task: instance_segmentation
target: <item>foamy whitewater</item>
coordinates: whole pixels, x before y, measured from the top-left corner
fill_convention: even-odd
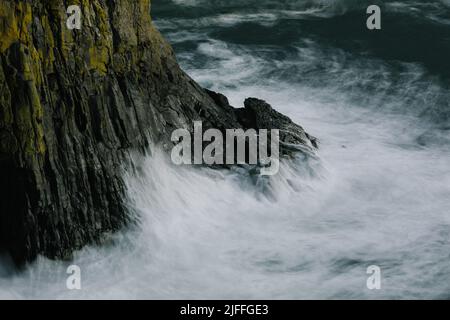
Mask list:
[[[312,299],[450,298],[450,90],[449,1],[388,1],[383,8],[383,36],[368,37],[365,28],[365,1],[266,1],[154,0],[151,5],[155,23],[173,45],[183,68],[201,85],[227,94],[233,106],[240,106],[246,97],[261,97],[321,140],[317,158],[283,161],[279,174],[270,180],[250,176],[245,170],[221,171],[191,167],[175,167],[167,155],[155,148],[147,158],[136,158],[138,175],[127,174],[130,210],[139,215],[138,223],[108,238],[103,246],[91,246],[76,253],[73,261],[59,262],[41,258],[23,271],[14,271],[5,257],[0,260],[0,298],[86,299],[115,298],[196,299]],[[66,287],[67,267],[73,264],[80,266],[82,273],[82,290],[69,291]],[[371,264],[381,267],[381,290],[368,290],[366,270]]]

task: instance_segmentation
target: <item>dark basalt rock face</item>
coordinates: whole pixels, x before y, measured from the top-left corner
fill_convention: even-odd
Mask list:
[[[237,113],[239,121],[245,128],[264,129],[280,129],[280,142],[287,150],[289,145],[293,147],[298,146],[302,146],[301,150],[305,150],[304,146],[313,149],[318,147],[317,139],[306,133],[302,127],[294,123],[291,119],[275,110],[266,102],[262,100],[254,98],[247,98],[244,103],[245,108],[237,110]]]
[[[233,109],[223,95],[204,90],[179,68],[171,48],[152,25],[150,14],[150,0],[79,0],[83,11],[83,25],[81,30],[67,30],[66,25],[67,16],[63,1],[1,0],[0,6],[0,249],[9,252],[18,264],[32,260],[39,254],[52,258],[68,258],[75,249],[101,239],[102,235],[119,229],[130,219],[124,204],[125,189],[122,179],[122,168],[131,165],[130,151],[148,152],[151,141],[170,147],[170,134],[176,128],[192,128],[192,120],[202,120],[205,128],[278,127],[288,132],[283,139],[291,143],[315,145],[315,139],[310,137],[298,126],[262,101],[251,99],[246,101],[244,109]]]

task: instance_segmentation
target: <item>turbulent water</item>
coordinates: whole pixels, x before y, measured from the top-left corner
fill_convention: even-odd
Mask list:
[[[75,254],[74,262],[55,262],[42,258],[22,272],[13,271],[5,257],[0,264],[0,298],[232,298],[239,299],[368,298],[450,298],[450,1],[382,1],[382,31],[368,31],[365,24],[367,6],[381,1],[170,0],[154,0],[151,5],[155,23],[172,44],[184,69],[205,87],[225,93],[233,105],[240,106],[247,96],[261,97],[302,125],[321,142],[317,159],[304,159],[282,164],[281,171],[271,182],[254,180],[243,171],[213,171],[205,169],[174,167],[163,153],[156,151],[147,159],[137,159],[139,176],[127,176],[130,208],[139,213],[140,220],[136,226],[111,237],[103,246],[87,248]],[[82,271],[82,291],[66,290],[66,267],[71,264],[79,265]],[[372,265],[381,267],[381,290],[367,290],[367,267]]]

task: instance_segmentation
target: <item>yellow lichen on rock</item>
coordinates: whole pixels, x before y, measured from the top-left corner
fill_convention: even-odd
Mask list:
[[[29,99],[24,103],[18,105],[16,115],[16,122],[18,125],[19,133],[22,137],[21,141],[26,145],[23,146],[26,153],[30,155],[44,154],[46,150],[42,121],[44,114],[44,110],[41,101],[40,94],[37,88],[41,81],[41,69],[38,51],[33,47],[29,48],[22,44],[21,44],[19,49],[23,78],[26,82],[24,95]]]
[[[92,70],[96,70],[101,74],[106,74],[108,69],[107,70],[107,66],[109,61],[109,52],[108,48],[104,47],[93,47],[89,48],[89,69]]]
[[[25,81],[23,89],[23,96],[27,100],[20,100],[15,102],[15,107],[12,109],[2,106],[3,114],[3,125],[10,125],[12,115],[17,128],[17,136],[25,153],[33,157],[40,154],[44,154],[46,150],[42,120],[44,113],[40,98],[40,94],[37,88],[42,84],[42,68],[41,64],[42,56],[34,46],[32,39],[31,26],[33,16],[30,2],[21,1],[17,2],[11,1],[2,1],[0,4],[0,53],[5,53],[13,45],[18,43],[18,58],[20,62],[17,66],[23,80]]]
[[[39,53],[41,59],[44,63],[45,70],[49,72],[53,71],[53,64],[55,60],[54,47],[55,49],[55,42],[50,24],[47,16],[42,16],[40,20],[44,34],[45,44],[46,48],[40,48]]]
[[[32,12],[30,3],[26,2],[18,2],[18,3],[6,1],[0,1],[0,52],[4,52],[14,43],[19,41],[26,44],[30,43],[31,37],[29,29],[32,20]]]

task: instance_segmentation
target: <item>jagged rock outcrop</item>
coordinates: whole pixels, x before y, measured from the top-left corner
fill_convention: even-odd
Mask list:
[[[244,113],[231,107],[223,96],[204,90],[179,68],[172,50],[152,24],[150,16],[150,0],[74,0],[71,4],[80,4],[83,11],[82,30],[69,30],[66,26],[66,2],[59,0],[38,1],[22,0],[1,0],[0,6],[0,249],[9,252],[18,263],[32,260],[38,253],[53,258],[68,258],[73,250],[100,239],[102,234],[120,229],[128,220],[123,198],[125,193],[121,175],[123,167],[130,164],[130,152],[134,150],[147,151],[151,141],[168,145],[171,132],[178,127],[190,128],[194,119],[202,119],[205,128],[212,127],[221,129],[245,127],[246,121],[256,115],[258,125],[264,125],[269,116],[291,126],[295,125],[279,114],[265,113],[261,118],[252,101],[248,101]],[[300,127],[296,127],[298,141],[315,143]]]

